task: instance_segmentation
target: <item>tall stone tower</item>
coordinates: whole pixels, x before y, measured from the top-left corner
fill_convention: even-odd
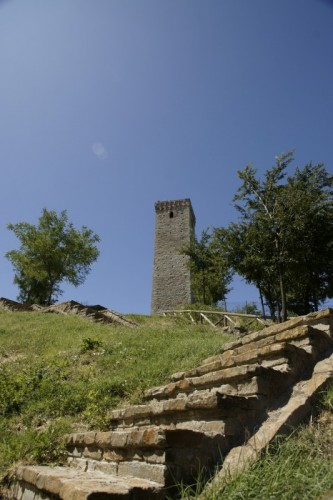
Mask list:
[[[190,199],[180,199],[182,200],[161,201],[155,202],[155,245],[153,275],[152,299],[151,310],[152,314],[160,313],[161,311],[173,309],[179,304],[192,302],[191,289],[190,272],[187,266],[188,256],[180,254],[180,250],[190,244],[192,234],[194,234],[195,224],[195,218]]]

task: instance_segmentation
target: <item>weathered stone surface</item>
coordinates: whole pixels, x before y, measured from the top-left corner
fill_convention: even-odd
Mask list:
[[[247,365],[243,365],[239,367],[226,368],[218,371],[210,372],[200,377],[194,377],[188,381],[194,388],[212,387],[217,384],[249,378],[256,375],[257,366]]]
[[[271,371],[266,370],[265,377],[262,372],[261,376],[256,376],[252,377],[248,382],[242,383],[237,384],[235,392],[231,392],[222,391],[228,395],[237,395],[245,397],[256,395],[264,396],[268,396],[272,390],[271,375]]]
[[[128,434],[124,432],[115,432],[110,434],[110,448],[111,446],[114,448],[121,448],[126,447],[127,440],[128,438]]]
[[[205,495],[209,492],[211,487],[223,481],[229,480],[240,474],[243,470],[247,468],[258,458],[259,454],[269,443],[275,436],[287,433],[291,431],[295,425],[311,413],[311,400],[333,376],[333,353],[328,358],[318,362],[313,371],[313,375],[310,380],[301,381],[294,386],[291,396],[286,403],[270,413],[268,419],[264,422],[260,428],[248,441],[244,446],[240,446],[231,450],[225,459],[221,471],[217,474],[212,482],[206,488]]]
[[[165,442],[165,432],[157,428],[153,428],[140,431],[135,431],[129,434],[129,437],[127,442],[127,446],[134,447],[145,448],[149,448],[151,447],[156,448],[164,446]]]
[[[212,409],[218,407],[218,395],[217,391],[195,391],[186,399],[185,404],[185,409]]]
[[[186,372],[184,372],[184,376],[181,378],[185,378],[197,377],[213,371],[219,370],[221,368],[223,361],[224,357],[222,356],[218,356],[215,358],[209,363],[205,364],[193,369]],[[228,355],[230,352],[230,357],[231,355],[230,350],[229,352],[228,350]]]
[[[127,455],[130,455],[123,450],[124,449],[114,448],[116,449],[109,450],[105,450],[103,453],[103,460],[110,462],[116,462],[116,463],[121,461],[128,460],[129,456]]]
[[[266,358],[270,356],[277,351],[283,350],[286,344],[286,340],[302,338],[307,337],[312,329],[307,324],[289,331],[285,331],[278,335],[264,336],[260,336],[252,342],[250,348],[248,344],[243,345],[242,343],[233,344],[234,349],[227,349],[220,355],[208,358],[205,361],[203,365],[188,371],[172,375],[172,380],[178,380],[186,378],[197,377],[218,370],[244,364],[256,363],[258,360]]]
[[[143,451],[142,453],[142,457],[145,462],[155,464],[165,464],[165,450],[154,450],[154,452],[150,451]]]
[[[235,383],[239,380],[252,376],[254,376],[258,366],[252,365],[243,365],[238,367],[234,366],[230,368],[221,369],[221,370],[207,372],[200,376],[195,376],[191,378],[182,379],[176,382],[171,383],[164,386],[156,387],[145,392],[145,398],[148,399],[156,398],[160,399],[173,397],[182,392],[187,394],[197,389],[202,389],[208,387],[213,387],[219,384],[223,385],[228,384],[231,382]]]
[[[68,463],[72,468],[74,467],[83,471],[94,471],[96,470],[106,474],[118,475],[118,462],[113,462],[105,460],[97,461],[92,460],[88,459],[73,459],[68,461]]]
[[[173,309],[180,304],[190,303],[192,300],[190,272],[187,265],[189,258],[188,256],[181,254],[180,250],[190,244],[195,224],[195,218],[190,199],[182,199],[159,202],[155,204],[156,217],[155,222],[154,266],[153,275],[152,304],[151,306],[152,314],[156,314],[166,310]]]
[[[164,401],[160,404],[156,404],[156,406],[153,405],[153,415],[157,415],[177,412],[186,410],[186,400],[181,398],[171,399]]]
[[[182,371],[183,372],[178,372],[171,375],[170,379],[173,381],[177,381],[183,378],[184,378],[186,372]]]
[[[149,405],[138,405],[134,406],[131,406],[123,410],[123,414],[122,417],[124,420],[141,417],[142,418],[149,417],[152,411],[152,407]]]
[[[96,436],[96,432],[87,432],[85,433],[77,433],[69,434],[67,437],[67,444],[72,444],[76,446],[82,446],[94,444]]]
[[[116,462],[125,461],[131,459],[136,459],[143,460],[142,456],[143,450],[153,449],[155,453],[165,445],[165,433],[162,429],[155,427],[144,429],[131,429],[127,431],[123,431],[99,432],[95,433],[95,441],[92,441],[90,446],[75,448],[77,437],[80,444],[83,441],[81,436],[73,435],[69,437],[68,453],[70,457],[88,459],[98,461],[102,460]]]
[[[96,432],[95,437],[94,443],[99,449],[103,449],[106,448],[111,445],[112,430],[107,432]],[[76,444],[75,438],[74,438],[72,443]]]
[[[192,389],[193,385],[189,379],[182,379],[174,383],[170,383],[164,386],[156,387],[146,391],[144,395],[146,399],[150,399],[154,398],[159,399],[167,398],[175,395],[181,392],[188,392]]]
[[[103,455],[101,450],[88,448],[89,447],[85,447],[83,451],[82,456],[85,458],[90,458],[94,460],[101,460]]]
[[[85,472],[75,469],[60,467],[56,467],[26,466],[21,470],[23,478],[19,489],[14,485],[5,498],[13,500],[24,500],[50,498],[55,495],[63,500],[87,500],[89,495],[101,495],[97,498],[136,498],[140,499],[151,498],[164,498],[165,495],[161,492],[161,485],[156,482],[132,477],[121,478],[117,477],[97,471]],[[44,477],[43,490],[39,490],[37,483],[41,475]],[[136,496],[132,495],[136,492]]]
[[[157,483],[161,484],[165,484],[165,481],[167,473],[167,469],[165,465],[161,464],[150,464],[143,462],[132,461],[130,462],[123,462],[119,463],[118,473],[120,476],[133,477],[144,479],[148,479]]]

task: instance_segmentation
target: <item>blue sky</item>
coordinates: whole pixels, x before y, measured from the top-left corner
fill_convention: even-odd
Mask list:
[[[333,147],[333,2],[322,0],[31,0],[0,0],[0,163],[1,167],[0,256],[0,295],[15,299],[19,291],[13,284],[13,270],[3,254],[18,247],[18,241],[5,225],[23,221],[36,223],[43,207],[58,211],[66,209],[75,227],[86,225],[101,236],[100,255],[84,285],[78,288],[64,285],[62,300],[73,299],[86,303],[99,303],[120,312],[150,313],[154,228],[154,201],[191,197],[197,220],[197,234],[208,226],[224,226],[238,217],[231,201],[240,183],[236,173],[251,161],[260,175],[274,164],[276,154],[295,148],[295,165],[323,162],[332,173]],[[230,303],[258,300],[256,290],[237,279],[229,296]]]

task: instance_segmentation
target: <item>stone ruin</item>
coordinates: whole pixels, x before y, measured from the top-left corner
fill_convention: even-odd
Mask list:
[[[9,480],[9,487],[2,498],[18,500],[60,499],[64,500],[131,499],[154,499],[177,498],[177,483],[193,484],[199,473],[207,482],[208,492],[210,487],[209,479],[219,470],[213,481],[221,481],[234,476],[254,461],[276,435],[288,432],[303,419],[311,414],[313,398],[333,376],[333,310],[327,309],[320,312],[296,318],[284,323],[271,326],[259,332],[249,334],[226,346],[220,354],[207,359],[199,366],[187,371],[174,374],[170,383],[148,390],[145,394],[145,403],[112,411],[109,416],[111,428],[106,432],[73,433],[67,437],[68,464],[62,467],[19,465]]]
[[[0,300],[0,308],[10,311],[17,312],[37,312],[61,314],[72,315],[77,315],[86,319],[99,323],[106,323],[132,327],[136,327],[135,323],[115,312],[100,306],[85,306],[73,300],[67,301],[49,306],[42,306],[37,304],[27,305],[29,304],[24,304],[2,297]]]

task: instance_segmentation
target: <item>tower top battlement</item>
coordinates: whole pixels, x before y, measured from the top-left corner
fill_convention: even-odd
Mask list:
[[[194,212],[192,206],[191,201],[188,197],[183,199],[173,200],[159,201],[155,202],[155,210],[157,214],[157,212],[168,211],[173,210],[178,208],[189,207],[192,220],[193,227],[194,226],[195,226],[196,221]]]

